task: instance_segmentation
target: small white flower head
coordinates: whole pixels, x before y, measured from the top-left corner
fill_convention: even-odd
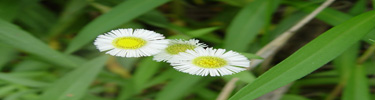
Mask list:
[[[207,76],[208,74],[211,76],[220,76],[229,75],[240,72],[246,70],[244,67],[249,67],[250,65],[250,61],[244,56],[236,52],[230,51],[226,52],[226,50],[225,49],[201,48],[197,48],[193,50],[188,50],[185,52],[180,53],[177,55],[173,56],[173,57],[170,61],[171,65],[177,70],[182,72],[187,73],[194,75]]]
[[[181,52],[185,52],[187,50],[192,50],[199,47],[205,47],[208,45],[201,43],[199,43],[199,40],[193,39],[187,40],[187,41],[179,39],[172,39],[174,40],[170,40],[167,48],[166,48],[156,55],[155,55],[153,59],[159,62],[162,61],[169,61],[172,57],[173,56],[179,54]]]
[[[107,51],[106,54],[109,54],[114,56],[127,57],[136,57],[149,56],[154,55],[158,53],[162,50],[166,48],[168,44],[168,40],[164,39],[165,38],[162,34],[156,33],[156,32],[143,29],[136,29],[134,30],[130,28],[126,29],[121,29],[113,30],[107,33],[98,36],[95,41],[94,44],[100,52]]]

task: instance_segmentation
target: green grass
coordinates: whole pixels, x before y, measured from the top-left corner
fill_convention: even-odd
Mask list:
[[[217,99],[228,82],[235,77],[239,80],[234,84],[233,91],[227,91],[230,100],[251,100],[261,97],[271,97],[267,93],[289,84],[285,92],[278,93],[275,99],[286,100],[374,100],[375,80],[374,76],[375,62],[374,50],[375,36],[375,0],[369,0],[346,1],[347,5],[343,6],[338,1],[321,12],[311,21],[297,32],[282,48],[269,58],[263,58],[254,54],[259,50],[290,28],[320,5],[325,0],[306,0],[302,1],[296,0],[67,0],[0,0],[0,100],[7,100],[210,100]],[[93,44],[94,39],[99,35],[118,28],[141,28],[155,31],[162,34],[169,39],[197,39],[213,48],[222,48],[239,52],[250,59],[263,59],[263,63],[257,66],[252,66],[251,70],[221,77],[197,76],[180,72],[174,69],[168,63],[152,61],[152,57],[129,58],[111,57],[107,54],[99,52]]]

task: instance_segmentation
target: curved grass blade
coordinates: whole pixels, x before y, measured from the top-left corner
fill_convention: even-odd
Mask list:
[[[82,65],[82,67],[77,68],[72,71],[60,79],[55,82],[43,93],[41,98],[39,99],[42,100],[79,100],[85,95],[86,91],[90,85],[94,80],[103,67],[108,57],[107,56],[103,56],[94,59]]]
[[[281,87],[306,75],[317,69],[323,65],[327,63],[336,57],[343,52],[353,44],[358,41],[370,31],[375,27],[375,11],[371,11],[355,17],[329,30],[306,45],[286,59],[269,70],[254,81],[253,83],[249,84],[243,88],[232,97],[231,100],[251,100],[280,87]]]
[[[56,51],[49,47],[41,41],[19,28],[19,27],[0,19],[0,41],[1,41],[8,45],[26,52],[37,56],[46,61],[62,67],[66,67],[71,68],[79,66],[69,58],[66,56],[57,51]]]
[[[108,31],[119,26],[120,25],[129,21],[165,3],[169,1],[170,0],[141,0],[143,1],[135,0],[127,0],[113,8],[108,12],[104,14],[97,18],[82,29],[78,34],[72,41],[68,46],[67,51],[66,49],[65,53],[71,53],[77,50],[91,41],[95,39],[98,35]]]
[[[253,41],[253,40],[258,33],[263,27],[269,19],[275,8],[277,7],[279,0],[254,0],[256,1],[250,3],[246,6],[239,12],[231,23],[227,31],[225,38],[224,44],[224,48],[233,50],[241,52],[245,51],[249,46],[248,44]]]

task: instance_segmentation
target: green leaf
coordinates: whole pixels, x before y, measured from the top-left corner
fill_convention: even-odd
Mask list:
[[[224,44],[224,48],[233,50],[241,52],[245,51],[249,46],[249,43],[252,42],[255,37],[260,31],[269,19],[273,11],[277,7],[279,0],[257,0],[255,1],[250,3],[246,6],[239,12],[231,23],[227,31],[225,38]]]
[[[370,89],[369,91],[370,86],[369,86],[367,77],[362,65],[357,65],[359,66],[355,66],[354,70],[352,70],[351,76],[348,81],[347,85],[345,87],[343,94],[343,100],[370,100]]]
[[[2,44],[1,42],[0,44],[0,56],[1,54],[0,59],[0,71],[4,66],[4,65],[15,58],[16,58],[16,57],[18,53],[15,49],[10,47],[10,46]]]
[[[15,48],[37,56],[46,61],[50,63],[52,63],[62,67],[69,67],[67,68],[77,67],[78,64],[75,63],[70,59],[64,55],[59,52],[54,50],[44,43],[18,27],[12,24],[0,19],[0,41],[1,41],[6,44]]]
[[[253,83],[249,84],[243,88],[232,97],[229,99],[234,100],[249,100],[254,99],[264,94],[283,86],[304,76],[319,68],[333,59],[343,52],[353,44],[357,42],[370,31],[375,27],[375,11],[371,11],[355,17],[329,30],[318,37],[297,51],[286,59],[269,70],[256,79]]]
[[[60,79],[55,82],[43,93],[41,98],[39,99],[42,100],[80,100],[85,94],[88,88],[102,69],[105,63],[108,58],[107,56],[102,56],[100,57],[99,57],[89,61],[81,66],[81,67],[77,68],[72,71],[68,73]]]
[[[350,10],[349,13],[352,15],[357,15],[362,13],[366,11],[367,7],[366,8],[367,2],[367,0],[358,0]]]
[[[325,8],[324,10],[317,15],[317,18],[331,25],[335,26],[351,18],[352,18],[352,16],[342,12],[329,8]],[[298,8],[299,8],[306,12],[311,13],[314,9],[318,7],[318,5],[311,5],[311,4],[307,2],[295,1],[291,2],[283,1],[287,4],[295,6]],[[375,43],[375,29],[373,29],[369,34],[362,39],[363,40],[370,44],[371,44]],[[359,6],[361,5],[357,5],[355,6]],[[310,6],[305,6],[308,5]]]
[[[165,15],[164,15],[160,12],[156,10],[153,10],[151,11],[147,13],[146,13],[138,18],[138,20],[142,21],[148,24],[158,27],[164,28],[168,28],[170,24],[170,23],[166,17]]]
[[[187,94],[188,90],[195,87],[195,85],[199,83],[199,81],[203,79],[203,77],[199,76],[191,75],[184,73],[177,73],[174,78],[173,78],[171,82],[170,82],[160,91],[156,97],[156,100],[178,100],[180,99]]]
[[[29,94],[34,92],[38,92],[35,90],[22,90],[24,91],[19,91],[15,93],[13,93],[13,94],[8,96],[5,98],[3,99],[6,100],[20,100],[23,95]]]
[[[33,87],[45,87],[49,85],[48,83],[37,81],[21,77],[19,77],[3,73],[0,73],[0,80],[6,81],[12,83],[26,86]]]
[[[152,57],[147,57],[149,58],[143,59],[140,63],[140,64],[137,68],[134,75],[133,80],[135,86],[134,87],[136,90],[136,92],[141,92],[142,89],[145,88],[145,85],[158,70],[161,66],[161,63],[157,62],[152,60]]]
[[[68,47],[65,53],[71,53],[78,50],[79,49],[93,40],[100,34],[102,34],[110,30],[115,28],[124,23],[126,23],[139,16],[169,1],[170,0],[145,0],[141,1],[137,0],[127,0],[113,8],[108,12],[102,15],[84,27],[72,41],[68,46]]]
[[[177,74],[181,72],[174,71],[176,70],[171,68],[161,73],[160,75],[156,76],[145,85],[146,89],[148,87],[150,87],[154,85],[159,84],[169,79],[175,77],[173,76]]]
[[[8,86],[4,86],[0,87],[0,97],[7,96],[5,95],[9,94],[16,89],[17,89],[17,86],[13,85],[6,85]]]
[[[335,64],[335,69],[338,70],[339,74],[340,74],[340,78],[341,82],[346,82],[348,79],[350,75],[351,70],[353,70],[353,67],[356,66],[356,62],[359,51],[359,43],[355,43],[353,46],[348,49],[334,60],[333,61],[334,66]]]

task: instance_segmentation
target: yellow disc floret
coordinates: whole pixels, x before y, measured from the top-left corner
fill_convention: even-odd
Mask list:
[[[175,44],[168,46],[166,49],[166,51],[170,54],[174,55],[180,53],[181,52],[185,52],[187,50],[191,50],[195,48],[196,48],[196,46],[188,44]]]
[[[198,57],[194,59],[193,60],[193,64],[194,64],[200,67],[205,68],[219,68],[224,66],[227,65],[227,61],[225,59],[217,57],[209,56],[200,56],[202,57]]]
[[[118,48],[127,49],[136,49],[140,48],[146,44],[146,41],[143,39],[135,37],[120,37],[122,38],[118,38],[113,41],[113,45]]]

